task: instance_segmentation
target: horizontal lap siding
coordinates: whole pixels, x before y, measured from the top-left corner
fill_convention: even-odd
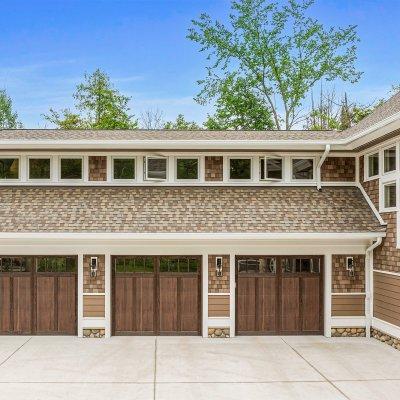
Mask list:
[[[209,317],[229,317],[230,315],[230,297],[228,296],[214,296],[210,295],[208,299],[208,303]]]
[[[83,316],[86,317],[105,317],[105,296],[103,295],[92,295],[90,296],[84,295],[83,304]]]
[[[400,326],[400,276],[386,274],[375,272],[374,275],[374,317],[398,326]]]
[[[332,316],[365,316],[365,295],[332,295]]]

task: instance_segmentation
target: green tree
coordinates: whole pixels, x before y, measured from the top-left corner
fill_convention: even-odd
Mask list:
[[[19,121],[17,112],[13,111],[13,107],[11,98],[7,94],[5,90],[0,90],[0,129],[17,129],[22,127],[22,125]]]
[[[131,98],[121,94],[113,86],[108,75],[98,69],[93,74],[84,74],[84,81],[77,86],[74,95],[76,112],[65,109],[58,112],[51,108],[49,114],[45,115],[45,119],[56,125],[60,129],[136,129],[138,125],[134,116],[129,114],[130,110],[128,104]]]
[[[183,114],[179,114],[176,119],[175,121],[167,121],[164,125],[164,129],[169,130],[200,130],[201,128],[196,122],[192,121],[187,121],[184,116]]]
[[[217,92],[215,105],[216,109],[214,115],[208,117],[204,124],[207,129],[216,130],[224,130],[228,129],[239,130],[259,130],[274,129],[274,123],[271,113],[267,104],[265,104],[264,99],[256,93],[249,89],[251,86],[246,79],[232,75],[221,82]]]
[[[207,68],[208,73],[205,79],[198,82],[202,88],[196,99],[201,105],[219,96],[217,90],[232,74],[242,77],[248,84],[248,90],[259,98],[272,114],[275,129],[290,129],[303,118],[301,110],[304,99],[317,82],[325,80],[329,81],[338,80],[356,82],[362,74],[355,69],[357,35],[355,26],[340,28],[326,28],[317,20],[306,15],[314,0],[288,0],[285,4],[263,0],[232,0],[232,11],[229,17],[229,26],[211,18],[208,14],[201,14],[198,20],[193,20],[187,37],[200,45],[200,51],[206,53],[210,64]]]

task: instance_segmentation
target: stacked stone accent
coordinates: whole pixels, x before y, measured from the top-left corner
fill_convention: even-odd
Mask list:
[[[86,338],[104,338],[105,336],[105,329],[103,328],[87,328],[83,329],[83,337]]]
[[[107,157],[105,156],[89,156],[89,181],[106,181],[107,179]]]
[[[230,336],[230,328],[208,328],[208,337],[213,338],[229,338]]]
[[[343,327],[332,327],[331,329],[331,333],[332,337],[365,337],[366,335],[366,329],[362,327],[347,327],[349,328]]]
[[[206,156],[205,159],[205,181],[223,181],[223,157],[221,156]]]
[[[392,336],[372,327],[371,329],[371,337],[372,337],[398,350],[400,350],[400,339]]]
[[[83,283],[84,293],[105,293],[105,255],[85,255],[83,262]],[[98,264],[97,277],[92,278],[90,274],[90,257],[98,257]]]
[[[356,166],[355,157],[328,157],[323,164],[321,170],[321,177],[322,181],[331,182],[335,181],[338,182],[354,182],[356,175]]]
[[[365,291],[365,255],[332,255],[332,293],[356,293]],[[346,268],[346,257],[353,257],[355,267],[354,276],[349,276],[348,272]]]
[[[208,255],[208,289],[209,293],[230,293],[230,259],[229,255]],[[223,257],[223,264],[222,269],[223,273],[222,277],[216,277],[216,257]]]

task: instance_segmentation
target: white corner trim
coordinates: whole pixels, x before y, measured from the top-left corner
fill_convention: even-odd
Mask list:
[[[357,186],[359,188],[368,204],[372,210],[377,219],[379,220],[380,224],[386,226],[387,224],[383,219],[379,213],[375,206],[371,200],[361,184],[362,183],[358,183]]]
[[[373,269],[373,272],[385,274],[390,275],[396,276],[400,277],[400,272],[382,271],[384,270]]]
[[[375,317],[373,317],[372,320],[372,328],[375,328],[385,333],[400,339],[400,326],[394,325],[385,321],[382,320]]]
[[[203,252],[202,257],[202,300],[201,298],[202,304],[202,336],[207,339],[208,336],[208,329],[209,325],[208,320],[208,254]]]
[[[237,256],[233,253],[230,253],[230,309],[230,337],[235,337],[236,333],[236,303],[235,299],[236,293],[236,262],[235,257]]]
[[[78,308],[77,313],[78,311],[77,320],[77,327],[78,331],[77,336],[80,338],[84,337],[83,336],[83,294],[84,296],[83,289],[83,254],[79,254],[78,257],[78,284],[77,282],[78,288],[77,287],[78,297]]]
[[[105,337],[110,339],[111,335],[112,322],[111,307],[111,253],[104,253],[105,261],[105,327],[104,325],[105,331]]]
[[[324,255],[324,337],[331,337],[331,330],[332,324],[331,320],[332,306],[332,298],[331,294],[332,286],[332,254],[328,253]]]

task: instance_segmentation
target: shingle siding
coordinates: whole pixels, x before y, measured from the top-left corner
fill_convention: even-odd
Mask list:
[[[325,182],[354,182],[356,177],[355,166],[355,157],[328,157],[323,164],[321,168],[321,180]]]

